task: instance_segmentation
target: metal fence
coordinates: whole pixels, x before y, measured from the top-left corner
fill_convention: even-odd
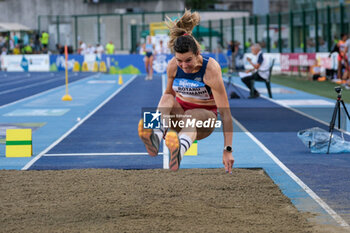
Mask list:
[[[199,27],[194,29],[193,34],[200,40],[207,50],[212,52],[224,49],[231,40],[240,42],[242,48],[246,51],[251,43],[261,43],[262,47],[265,52],[326,52],[330,50],[335,40],[340,38],[340,33],[349,33],[350,19],[350,5],[345,5],[341,4],[337,7],[330,7],[318,9],[298,11],[260,16],[253,15],[249,17],[202,21]],[[170,17],[181,15],[184,12],[162,12],[158,13],[139,13],[60,16],[38,16],[38,27],[39,31],[47,30],[50,35],[50,48],[54,49],[56,44],[67,44],[77,48],[80,40],[92,45],[99,44],[104,45],[111,40],[115,45],[117,50],[128,52],[135,52],[138,43],[142,43],[143,39],[147,34],[149,27],[149,23],[164,21],[166,15]]]

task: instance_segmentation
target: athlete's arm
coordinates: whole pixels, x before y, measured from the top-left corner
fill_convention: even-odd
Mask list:
[[[233,125],[232,118],[227,96],[222,77],[221,68],[219,64],[213,59],[209,59],[209,60],[204,78],[204,82],[211,88],[214,98],[217,107],[220,113],[222,120],[223,126],[224,142],[224,146],[232,146],[233,130]],[[224,150],[223,153],[223,163],[225,167],[226,172],[232,172],[232,168],[234,161],[234,159],[231,152]]]
[[[165,91],[164,94],[170,94],[174,96],[174,98],[176,94],[172,87],[175,76],[177,71],[177,67],[176,62],[174,58],[172,58],[169,62],[167,68],[167,86]]]

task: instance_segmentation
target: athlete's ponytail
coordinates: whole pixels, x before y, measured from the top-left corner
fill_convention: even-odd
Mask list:
[[[196,39],[192,35],[192,31],[195,26],[199,25],[200,19],[199,13],[195,12],[191,13],[191,10],[186,10],[182,17],[178,20],[171,20],[168,16],[165,23],[168,27],[170,31],[170,38],[168,44],[169,49],[173,52],[181,53],[185,53],[191,51],[195,54],[199,54],[200,46]]]

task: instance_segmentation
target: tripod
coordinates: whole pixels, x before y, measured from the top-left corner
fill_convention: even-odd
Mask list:
[[[336,89],[335,90],[338,94],[336,103],[334,109],[331,121],[329,127],[330,136],[328,145],[327,154],[329,154],[329,153],[331,142],[332,137],[335,125],[335,122],[338,114],[338,129],[340,129],[341,125],[340,121],[341,119],[341,108],[340,104],[342,104],[343,107],[349,120],[350,120],[350,117],[347,109],[341,96],[341,87],[339,86],[334,88]]]

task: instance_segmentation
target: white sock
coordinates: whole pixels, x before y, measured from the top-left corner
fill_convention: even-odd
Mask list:
[[[180,149],[181,161],[186,151],[189,149],[193,142],[191,138],[185,134],[181,134],[180,137],[179,136],[181,151]]]
[[[154,132],[157,136],[159,140],[160,143],[163,138],[165,134],[165,130],[162,123],[161,124],[161,125],[159,129],[154,129]]]
[[[159,129],[155,129],[154,132],[158,138],[160,143],[163,138],[163,134],[164,135],[163,131],[162,131]]]

